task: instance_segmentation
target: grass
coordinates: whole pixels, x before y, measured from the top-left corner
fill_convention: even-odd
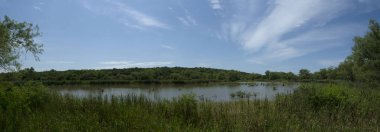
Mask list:
[[[0,130],[5,131],[378,131],[380,124],[380,90],[368,88],[359,88],[346,84],[318,84],[310,83],[301,85],[299,89],[292,95],[279,95],[274,101],[263,100],[247,101],[247,100],[227,102],[205,102],[197,101],[193,95],[187,95],[171,100],[151,101],[143,97],[132,95],[120,97],[113,97],[109,100],[104,100],[105,97],[95,96],[81,99],[70,96],[62,96],[58,94],[49,92],[41,84],[28,83],[20,86],[4,85],[1,87],[0,96],[1,105],[0,114]]]

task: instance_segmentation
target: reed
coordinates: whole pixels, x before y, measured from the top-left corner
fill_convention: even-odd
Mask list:
[[[299,89],[293,94],[289,95],[278,95],[276,99],[271,101],[267,100],[256,100],[252,101],[242,100],[226,102],[197,101],[194,95],[186,95],[170,100],[165,100],[153,101],[141,96],[133,95],[105,97],[93,95],[87,98],[77,98],[67,95],[63,96],[45,89],[42,85],[34,84],[29,84],[17,86],[7,85],[1,86],[0,98],[1,102],[0,117],[0,130],[5,131],[378,131],[380,124],[380,92],[378,89],[362,88],[357,88],[351,85],[343,84],[321,84],[309,83],[301,85]]]

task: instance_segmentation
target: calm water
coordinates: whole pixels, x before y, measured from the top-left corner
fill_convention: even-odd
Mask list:
[[[81,86],[59,87],[54,87],[61,95],[69,94],[80,98],[84,98],[90,96],[99,95],[107,97],[129,95],[127,94],[141,95],[153,100],[161,99],[165,99],[170,100],[179,96],[186,94],[194,94],[198,100],[225,101],[229,101],[243,99],[273,99],[278,94],[290,94],[298,87],[297,83],[290,84],[274,83],[263,83],[254,83],[246,84],[248,83],[232,84],[220,84],[198,85],[133,85],[111,86]],[[241,91],[240,93],[244,93],[251,96],[242,98],[235,96],[234,98],[230,95],[239,93]]]

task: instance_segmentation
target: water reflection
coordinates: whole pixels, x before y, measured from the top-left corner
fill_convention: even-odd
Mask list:
[[[58,90],[60,94],[68,94],[72,95],[76,97],[83,98],[90,96],[98,95],[110,97],[113,96],[124,96],[130,94],[137,95],[141,95],[146,97],[152,100],[163,99],[171,100],[176,97],[180,96],[184,94],[194,94],[198,100],[225,101],[229,101],[243,99],[238,96],[231,96],[234,94],[244,93],[251,96],[241,96],[250,99],[267,99],[271,100],[278,94],[290,94],[298,87],[298,83],[291,83],[287,84],[279,83],[271,83],[260,82],[256,83],[250,83],[228,84],[219,84],[197,85],[134,85],[112,86],[81,86],[59,87],[52,87],[52,89]]]

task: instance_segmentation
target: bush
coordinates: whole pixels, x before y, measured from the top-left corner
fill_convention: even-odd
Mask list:
[[[0,84],[0,113],[4,116],[0,118],[0,126],[4,127],[5,125],[9,129],[17,130],[19,125],[22,121],[22,117],[28,116],[29,114],[39,110],[42,110],[49,100],[50,95],[45,87],[40,83],[34,83],[30,82],[24,84],[16,85],[8,83],[4,84]]]
[[[297,94],[303,93],[302,97],[306,97],[306,103],[310,105],[314,110],[318,110],[322,108],[329,108],[327,109],[336,108],[346,105],[356,105],[359,101],[359,92],[357,89],[351,88],[349,86],[341,84],[339,85],[335,84],[325,85],[319,85],[315,84],[309,85],[305,84],[300,87],[300,88]]]

